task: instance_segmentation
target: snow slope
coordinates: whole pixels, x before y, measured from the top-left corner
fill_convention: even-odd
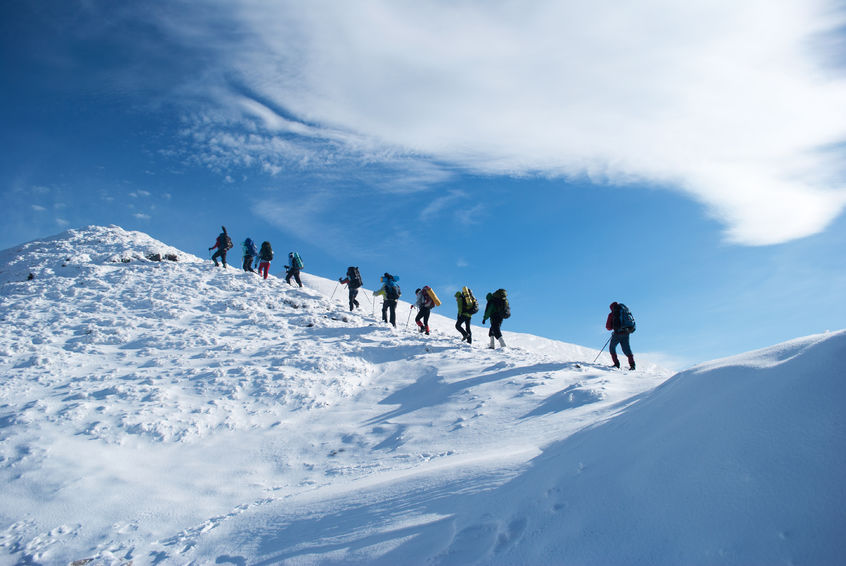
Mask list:
[[[405,521],[404,503],[392,507],[393,498],[405,499],[408,491],[457,494],[489,489],[514,476],[543,446],[618,412],[631,398],[667,379],[667,373],[643,360],[637,373],[614,372],[590,363],[597,351],[506,331],[509,349],[493,351],[461,343],[450,319],[432,315],[430,337],[405,328],[409,303],[399,304],[400,329],[383,325],[367,291],[362,292],[362,312],[347,313],[343,288],[330,300],[336,282],[303,274],[307,289],[293,288],[272,275],[267,281],[235,269],[223,270],[144,235],[111,226],[75,230],[0,253],[0,478],[4,487],[0,502],[0,562],[53,564],[93,558],[99,563],[216,562],[227,552],[250,563],[263,560],[269,550],[247,548],[238,538],[221,542],[220,535],[276,508],[313,518],[321,509],[332,516],[338,501],[356,501],[359,493],[385,501],[384,521]],[[279,546],[313,544],[312,535],[293,532]],[[352,511],[345,519],[368,529],[364,516]],[[151,261],[153,255],[175,255],[178,261]],[[473,332],[480,339],[487,330],[476,327]]]
[[[506,331],[509,349],[493,351],[459,342],[452,321],[433,314],[429,338],[403,327],[409,304],[400,304],[398,330],[383,325],[363,297],[363,311],[347,313],[345,294],[333,281],[305,275],[305,290],[234,270],[225,271],[137,233],[91,226],[0,253],[0,482],[0,563],[192,564],[572,564],[836,564],[844,557],[844,456],[843,380],[837,362],[846,349],[846,331],[816,336],[695,368],[673,377],[642,359],[636,372],[608,371],[606,355],[594,366],[594,350]],[[176,253],[177,262],[147,260],[152,253]]]

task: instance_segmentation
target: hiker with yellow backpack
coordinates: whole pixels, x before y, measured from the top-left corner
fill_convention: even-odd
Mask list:
[[[434,291],[428,286],[425,286],[421,289],[417,289],[415,292],[417,299],[415,305],[411,305],[412,310],[415,306],[419,309],[415,320],[420,332],[428,335],[430,331],[428,323],[431,309],[441,304],[441,303]]]
[[[472,344],[472,338],[470,322],[473,314],[478,313],[478,303],[471,290],[465,285],[461,291],[456,292],[455,296],[457,303],[458,313],[455,328],[462,334],[462,341],[467,341],[468,344]]]

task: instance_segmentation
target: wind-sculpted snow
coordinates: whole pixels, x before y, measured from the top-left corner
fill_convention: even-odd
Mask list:
[[[746,358],[747,374],[725,365],[701,366],[648,393],[670,375],[640,357],[638,372],[609,371],[607,355],[594,364],[595,350],[506,331],[509,349],[493,351],[461,343],[450,319],[433,314],[431,337],[403,327],[410,305],[400,302],[398,330],[381,323],[370,291],[360,293],[361,311],[347,312],[345,292],[334,282],[304,273],[305,289],[294,288],[274,276],[264,280],[236,269],[224,270],[138,233],[93,226],[0,253],[0,514],[0,563],[62,564],[311,563],[556,563],[566,555],[576,562],[632,562],[610,550],[625,547],[632,557],[655,557],[659,561],[742,563],[752,555],[732,550],[731,540],[708,546],[694,532],[679,534],[685,518],[711,500],[728,501],[742,489],[764,497],[766,489],[808,492],[799,469],[789,468],[791,481],[762,482],[760,466],[744,475],[746,454],[779,454],[780,441],[767,435],[770,426],[785,437],[794,418],[810,433],[790,436],[791,443],[817,435],[800,459],[811,461],[843,423],[818,404],[827,428],[814,432],[806,404],[814,392],[834,389],[824,366],[812,362],[821,348],[842,349],[842,340],[812,339],[807,348],[784,347],[778,355]],[[784,513],[766,536],[784,536],[783,548],[798,548],[805,542],[803,527]],[[691,523],[699,530],[719,521],[739,531],[737,523],[761,519],[726,506]],[[843,525],[832,508],[844,498],[825,474],[808,474],[827,489],[833,503],[821,507],[828,526]],[[774,410],[761,391],[791,378],[792,407],[783,394]],[[818,378],[803,388],[790,367]],[[753,497],[743,504],[779,516]],[[756,433],[743,444],[734,441],[747,429]],[[663,544],[663,529],[673,533],[678,542]],[[733,483],[727,488],[719,479],[727,470]],[[842,467],[842,461],[830,456],[825,464]],[[472,328],[479,343],[487,329]]]

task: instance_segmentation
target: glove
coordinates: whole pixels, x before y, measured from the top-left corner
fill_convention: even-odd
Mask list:
[[[207,248],[210,250],[211,250],[214,248],[212,247]]]
[[[487,319],[485,318],[483,318],[483,324],[482,322],[483,326],[485,324]]]

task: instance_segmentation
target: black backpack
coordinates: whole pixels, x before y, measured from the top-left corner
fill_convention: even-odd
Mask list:
[[[271,245],[269,242],[266,241],[262,243],[261,248],[259,254],[259,259],[263,261],[273,261],[273,253]]]
[[[349,282],[349,287],[353,289],[360,288],[363,284],[358,267],[350,266],[347,271],[347,274]]]
[[[507,294],[505,289],[498,289],[494,294],[500,301],[500,313],[503,319],[510,318],[511,315],[509,303],[507,299]]]
[[[387,299],[392,300],[398,300],[401,295],[401,290],[399,285],[395,283],[391,284],[385,284],[385,294]]]
[[[627,306],[621,303],[618,303],[619,315],[619,330],[626,330],[630,333],[633,333],[636,329],[636,323],[633,315]]]

